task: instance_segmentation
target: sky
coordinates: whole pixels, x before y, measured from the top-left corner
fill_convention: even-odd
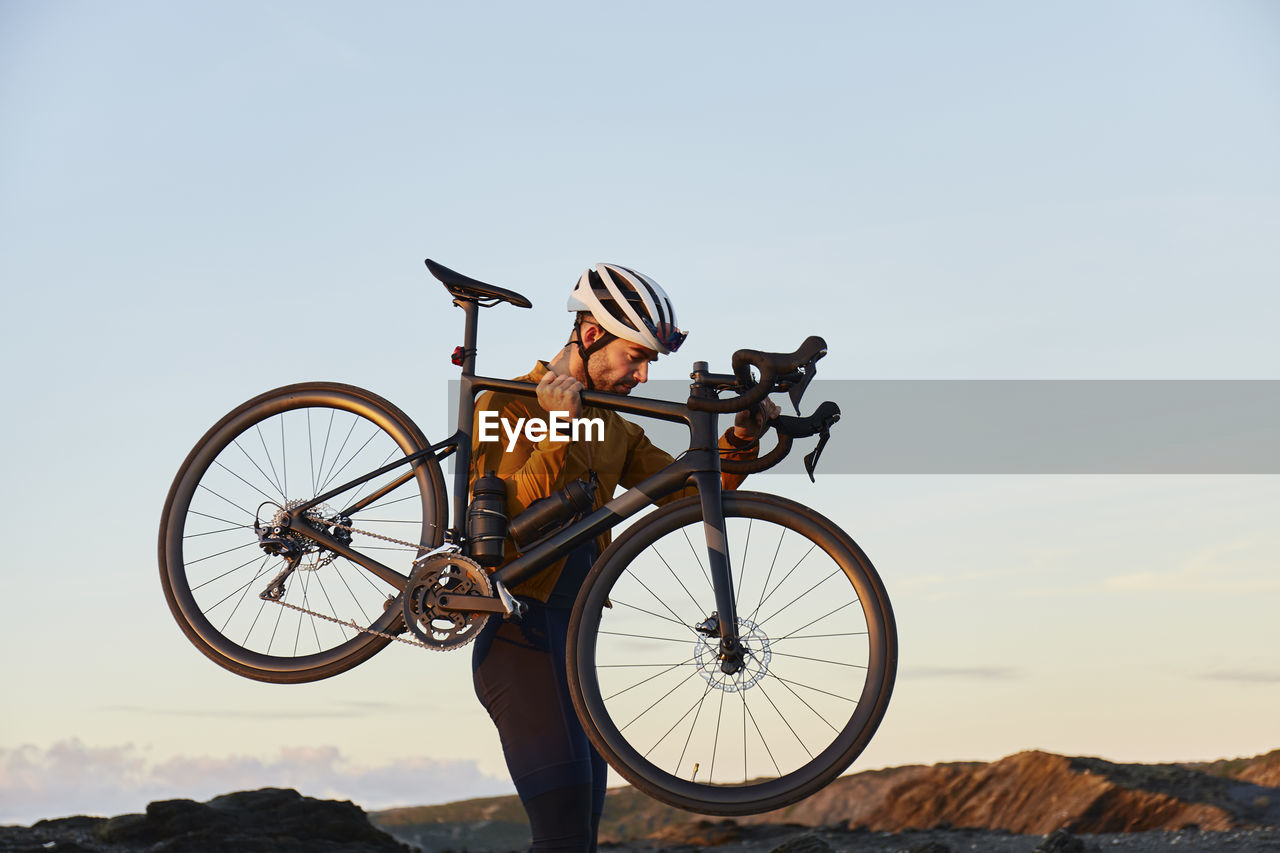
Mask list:
[[[821,376],[834,379],[1280,379],[1280,10],[1271,2],[875,3],[527,4],[0,1],[0,272],[4,309],[3,516],[10,528],[0,579],[4,689],[0,702],[0,822],[142,810],[148,800],[282,784],[376,808],[509,792],[496,735],[472,693],[468,656],[395,648],[330,681],[287,687],[252,683],[215,667],[188,644],[165,608],[154,549],[165,491],[188,449],[223,413],[265,389],[310,378],[350,382],[391,398],[437,439],[449,434],[447,388],[461,316],[422,265],[423,257],[529,296],[533,311],[497,307],[483,316],[479,371],[514,377],[555,352],[569,331],[563,299],[586,264],[616,260],[651,274],[672,294],[690,341],[651,376],[680,380],[694,358],[725,366],[734,349],[790,350],[811,333],[829,341]],[[895,607],[902,649],[898,683],[885,723],[853,770],[920,762],[988,760],[1029,748],[1131,761],[1212,760],[1280,747],[1280,479],[1274,474],[832,474],[753,477],[752,486],[805,501],[849,530],[879,568]],[[831,441],[859,441],[849,412]]]

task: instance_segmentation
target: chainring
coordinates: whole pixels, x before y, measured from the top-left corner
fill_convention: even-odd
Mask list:
[[[443,651],[459,648],[474,640],[489,618],[488,613],[464,613],[439,609],[437,602],[440,595],[460,595],[493,596],[493,588],[487,572],[474,560],[459,554],[440,554],[426,558],[413,572],[405,589],[403,603],[405,624],[415,637],[431,649]]]

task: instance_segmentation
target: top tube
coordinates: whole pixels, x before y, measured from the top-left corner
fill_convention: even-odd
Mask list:
[[[603,392],[585,391],[580,394],[584,405],[679,423],[690,424],[697,414],[690,411],[686,404],[641,397],[624,396]],[[478,376],[471,376],[472,397],[478,392],[488,390],[501,391],[524,396],[536,396],[537,384],[533,383]]]

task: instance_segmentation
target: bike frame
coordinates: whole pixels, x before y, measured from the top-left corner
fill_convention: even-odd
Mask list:
[[[737,648],[737,617],[723,511],[717,413],[696,412],[679,403],[596,392],[582,392],[583,405],[685,424],[690,432],[689,449],[669,465],[576,522],[571,523],[491,574],[494,581],[505,587],[515,586],[582,544],[594,538],[661,499],[693,483],[700,494],[709,565],[718,611],[722,654],[728,659]],[[454,301],[466,314],[457,430],[451,437],[343,484],[293,509],[292,516],[299,519],[312,507],[397,468],[430,457],[441,460],[455,454],[451,526],[444,539],[453,544],[464,542],[469,495],[473,423],[477,394],[490,390],[536,398],[536,384],[476,375],[475,371],[479,301],[457,296]],[[330,535],[303,523],[293,528],[367,570],[403,592],[409,578]],[[402,476],[341,511],[342,517],[354,514],[415,477],[412,468]],[[716,393],[695,383],[693,394],[714,398]]]

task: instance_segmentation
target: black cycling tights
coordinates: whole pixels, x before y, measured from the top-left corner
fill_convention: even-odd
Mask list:
[[[572,553],[548,604],[527,600],[528,609],[518,623],[491,618],[475,642],[473,653],[473,676],[476,692],[498,729],[508,768],[530,821],[534,851],[595,851],[598,826],[604,805],[607,765],[588,741],[569,698],[565,665],[566,636],[573,596],[594,559],[595,547],[587,546]]]

